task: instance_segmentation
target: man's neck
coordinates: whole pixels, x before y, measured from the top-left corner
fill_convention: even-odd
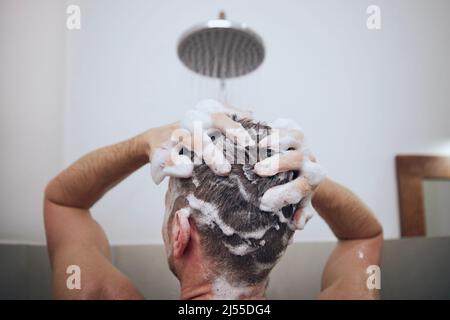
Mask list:
[[[221,278],[218,278],[212,281],[195,277],[191,276],[185,281],[181,281],[181,300],[212,300],[216,299],[247,300],[265,299],[265,294],[266,282],[264,282],[255,286],[233,286]]]
[[[191,243],[187,249],[184,263],[178,267],[178,277],[180,281],[181,291],[180,299],[185,300],[191,300],[195,299],[199,300],[218,299],[231,299],[235,300],[242,299],[265,299],[265,291],[267,284],[267,280],[263,281],[257,285],[232,285],[226,281],[224,277],[216,276],[211,271],[214,265],[213,263],[203,256],[198,248],[200,248],[198,236],[193,232]]]

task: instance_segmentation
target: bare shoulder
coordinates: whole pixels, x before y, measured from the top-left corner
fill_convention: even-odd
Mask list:
[[[88,209],[84,209],[67,207],[45,201],[44,215],[48,249],[52,268],[53,294],[56,299],[143,299],[142,295],[128,277],[115,267],[111,261],[108,239],[101,227],[92,217]]]
[[[54,264],[53,281],[53,294],[56,299],[105,300],[112,300],[145,299],[129,278],[119,270],[109,261],[95,253],[80,255],[64,262],[60,260]],[[74,262],[77,268],[70,271],[65,267]]]
[[[331,254],[325,266],[322,276],[322,290],[318,297],[320,299],[362,299],[366,300],[379,299],[380,295],[380,290],[367,285],[369,275],[368,270],[374,266],[380,266],[383,241],[382,233],[372,238],[353,240],[340,240]]]
[[[136,286],[123,274],[119,272],[119,274],[113,277],[110,281],[104,282],[101,284],[102,286],[98,296],[98,297],[94,299],[117,300],[143,300],[144,296],[140,293]]]

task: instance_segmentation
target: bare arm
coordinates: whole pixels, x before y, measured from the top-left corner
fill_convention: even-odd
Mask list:
[[[328,179],[324,179],[324,172],[308,148],[304,149],[304,136],[298,125],[290,120],[281,119],[274,121],[272,128],[277,132],[272,132],[273,138],[267,137],[259,142],[260,147],[267,147],[272,144],[275,149],[282,151],[281,155],[276,154],[259,162],[255,165],[255,172],[262,176],[271,176],[278,172],[285,172],[290,170],[299,171],[300,175],[294,180],[283,186],[277,186],[267,190],[261,199],[262,206],[269,211],[279,210],[288,203],[296,204],[303,199],[308,199],[314,189],[312,205],[327,223],[339,240],[337,246],[329,258],[322,277],[322,291],[319,297],[324,299],[343,298],[376,298],[379,293],[367,289],[366,283],[367,277],[366,272],[368,265],[379,265],[383,241],[381,226],[368,207],[363,204],[351,191]],[[307,220],[305,210],[301,208],[295,213],[296,221],[301,228]]]
[[[328,224],[339,241],[336,247],[330,256],[324,270],[322,278],[322,291],[318,298],[327,299],[374,299],[379,298],[379,290],[369,290],[366,285],[368,275],[366,271],[368,266],[380,264],[383,243],[382,228],[370,209],[349,190],[333,181],[327,179],[318,186],[312,201],[313,205],[320,215]]]
[[[108,240],[102,229],[92,217],[89,210],[105,193],[133,172],[147,163],[152,149],[156,144],[167,139],[174,125],[170,125],[161,128],[151,129],[143,134],[116,144],[95,150],[84,156],[63,171],[49,183],[45,191],[44,208],[44,217],[48,248],[53,272],[53,289],[55,298],[68,299],[134,299],[143,298],[125,275],[111,265]],[[69,265],[78,265],[81,270],[81,290],[69,290],[66,285],[67,277],[66,270]]]
[[[46,190],[46,199],[56,204],[84,209],[88,209],[104,195],[109,190],[129,175],[144,165],[149,162],[149,156],[153,147],[159,143],[168,140],[171,132],[178,125],[174,124],[158,128],[151,129],[144,133],[135,137],[116,144],[98,149],[89,153],[78,160],[62,172],[49,183]]]

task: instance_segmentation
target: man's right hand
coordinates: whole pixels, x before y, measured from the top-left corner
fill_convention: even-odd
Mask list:
[[[204,161],[217,175],[226,176],[231,170],[231,165],[226,159],[221,148],[215,146],[210,136],[216,132],[220,132],[244,147],[255,143],[240,123],[233,120],[231,116],[236,115],[245,118],[248,114],[230,106],[226,106],[214,100],[203,100],[193,109],[187,111],[182,121],[149,130],[138,137],[145,143],[152,169],[152,178],[158,185],[167,176],[187,178],[191,176],[194,164]],[[195,159],[183,154],[184,149],[193,153]]]

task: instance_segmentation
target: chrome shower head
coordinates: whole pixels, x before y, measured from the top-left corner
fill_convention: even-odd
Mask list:
[[[225,14],[221,12],[218,19],[210,20],[203,24],[195,26],[183,34],[178,43],[178,55],[181,61],[191,70],[199,74],[215,78],[224,79],[242,76],[253,71],[260,66],[264,59],[265,51],[262,38],[244,24],[235,23],[225,19]]]

